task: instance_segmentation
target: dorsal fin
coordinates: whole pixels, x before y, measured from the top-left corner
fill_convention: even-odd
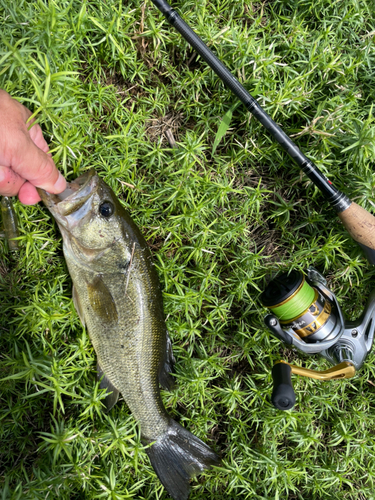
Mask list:
[[[170,337],[168,331],[165,336],[167,336],[166,349],[163,366],[162,367],[159,374],[159,382],[162,388],[166,390],[170,390],[174,388],[175,382],[171,374],[173,373],[174,369],[175,359],[173,355],[172,345]]]

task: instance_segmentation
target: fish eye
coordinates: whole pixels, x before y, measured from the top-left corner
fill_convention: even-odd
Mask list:
[[[102,202],[99,207],[99,212],[103,217],[108,218],[114,213],[114,208],[113,204],[107,201]]]

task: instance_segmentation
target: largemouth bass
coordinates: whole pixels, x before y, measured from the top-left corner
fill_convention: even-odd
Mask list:
[[[140,231],[107,184],[92,169],[68,185],[67,189],[59,195],[52,195],[39,189],[42,199],[54,217],[62,233],[64,254],[73,283],[73,299],[78,314],[82,322],[86,326],[97,355],[101,385],[111,393],[105,400],[109,409],[114,405],[120,392],[140,426],[142,442],[150,445],[146,450],[152,465],[165,488],[175,500],[185,500],[189,494],[189,482],[191,477],[219,461],[217,455],[203,442],[170,418],[165,409],[160,394],[159,384],[168,389],[172,383],[171,372],[173,355],[165,324],[161,289],[148,246]]]

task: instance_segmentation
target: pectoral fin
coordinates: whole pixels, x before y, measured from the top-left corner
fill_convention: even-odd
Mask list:
[[[161,370],[159,374],[159,382],[162,388],[166,390],[172,390],[175,384],[175,382],[172,376],[173,371],[175,362],[175,359],[173,355],[172,344],[168,332],[166,333],[167,337],[166,350],[165,354],[164,363]]]
[[[94,278],[92,283],[87,285],[89,301],[93,310],[101,320],[108,324],[111,323],[117,323],[118,319],[118,315],[116,305],[111,293],[106,285],[99,275]]]
[[[107,411],[110,411],[117,402],[119,397],[119,392],[106,376],[98,363],[97,368],[98,375],[97,376],[100,381],[100,389],[107,389],[107,395],[104,401]]]

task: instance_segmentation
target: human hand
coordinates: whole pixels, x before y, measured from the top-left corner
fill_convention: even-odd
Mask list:
[[[23,204],[30,205],[37,203],[41,199],[35,187],[40,187],[53,194],[58,194],[66,188],[66,181],[62,175],[57,169],[49,153],[49,149],[38,124],[33,125],[29,131],[27,121],[32,113],[16,100],[12,99],[8,93],[0,89],[0,195],[7,196],[14,196],[18,195],[19,199]]]

